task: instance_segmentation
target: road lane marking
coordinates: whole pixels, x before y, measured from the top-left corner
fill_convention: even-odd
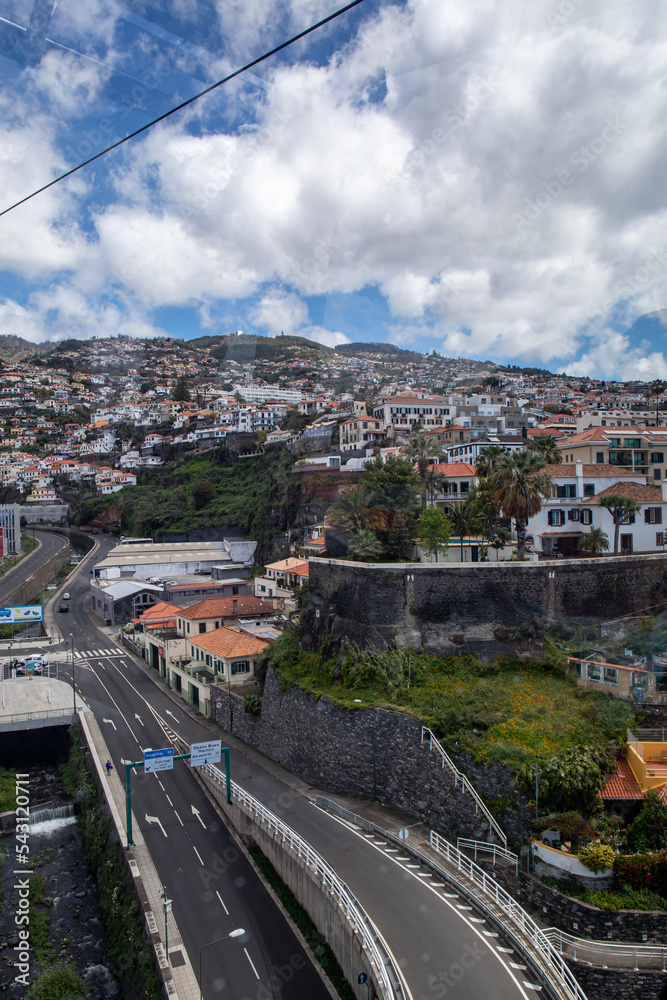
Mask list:
[[[191,805],[192,814],[196,816],[203,828],[206,829],[206,825],[202,819],[199,810],[193,805]]]
[[[139,745],[139,742],[126,718],[120,709],[117,703],[106,686],[101,680],[100,676],[93,672],[94,676],[103,688],[116,708],[124,723],[125,723],[131,734]]]
[[[150,816],[146,813],[145,818],[146,822],[151,823],[156,823],[160,828],[166,839],[168,836],[159,818],[157,817]]]
[[[176,817],[181,825],[182,826],[184,826],[184,824],[177,811],[174,808],[174,810]]]
[[[197,849],[193,843],[193,848],[202,866],[204,866],[204,863]]]
[[[114,721],[111,719],[103,718],[103,723],[111,724],[115,731],[117,731],[117,728]]]
[[[156,772],[154,772],[155,774],[156,779],[162,790],[165,791],[165,789],[163,785]]]
[[[143,728],[144,724],[140,716],[136,713],[135,713],[134,717],[142,726]]]
[[[244,952],[255,975],[259,981],[260,977],[250,956],[246,948],[244,946]]]
[[[172,808],[174,808],[173,803],[169,796],[165,792],[166,798]]]
[[[224,910],[226,915],[229,915],[229,912],[221,896],[220,895],[219,891],[216,890],[216,894]]]

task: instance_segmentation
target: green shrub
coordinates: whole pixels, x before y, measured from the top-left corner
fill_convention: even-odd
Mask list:
[[[625,887],[638,891],[646,889],[657,893],[662,896],[667,896],[667,859],[665,849],[654,853],[627,855],[620,855],[615,858],[614,867],[614,882],[616,886]]]
[[[247,714],[255,715],[259,715],[261,711],[262,703],[261,697],[255,694],[250,695],[246,695],[244,701],[244,709]]]
[[[78,974],[74,965],[69,963],[55,965],[41,973],[30,988],[26,996],[26,1000],[84,1000],[88,991],[87,985]]]
[[[593,873],[599,873],[613,868],[616,856],[613,850],[610,846],[602,844],[589,844],[579,850],[578,855],[581,862]]]

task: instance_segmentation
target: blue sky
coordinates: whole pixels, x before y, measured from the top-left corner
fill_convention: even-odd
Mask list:
[[[420,350],[530,364],[603,377],[667,378],[663,323],[637,319],[667,307],[664,178],[667,131],[667,14],[663,4],[596,0],[522,0],[501,6],[488,0],[406,0],[400,4],[366,0],[339,20],[0,219],[0,331],[38,340],[111,334],[196,336],[241,329],[260,334],[296,333],[332,345],[350,340],[389,341]],[[0,166],[4,204],[12,202],[337,8],[324,0],[223,0],[116,3],[109,0],[4,0],[0,20]]]

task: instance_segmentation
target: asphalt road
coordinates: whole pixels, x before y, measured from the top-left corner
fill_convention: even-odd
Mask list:
[[[352,890],[381,931],[403,973],[409,995],[415,1000],[440,1000],[448,995],[464,1000],[512,1000],[532,997],[540,990],[509,945],[465,902],[378,838],[368,838],[315,807],[310,799],[236,749],[231,752],[232,777],[277,813],[327,859]],[[208,952],[205,959],[205,998],[217,996],[224,978],[233,998],[255,998],[260,983],[277,995],[278,979],[270,979],[272,965],[284,968],[303,950],[243,855],[239,852],[186,765],[177,763],[173,771],[133,777],[133,808],[159,873],[166,883],[193,967],[198,968],[200,946],[240,925],[249,932],[249,940],[230,941]],[[84,561],[80,574],[71,585],[70,615],[55,615],[66,639],[72,634],[75,652],[84,658],[75,661],[77,685],[99,721],[118,770],[123,759],[139,760],[145,748],[168,746],[160,721],[174,730],[188,743],[211,739],[211,731],[176,700],[120,647],[111,655],[94,656],[92,651],[115,648],[87,611],[89,564]],[[282,986],[281,997],[320,996],[324,987],[308,964]],[[102,551],[110,545],[104,538]]]
[[[68,539],[59,534],[35,531],[35,539],[43,543],[38,549],[27,556],[12,570],[0,578],[0,606],[11,606],[13,593],[29,576],[35,572],[64,546],[69,547]]]

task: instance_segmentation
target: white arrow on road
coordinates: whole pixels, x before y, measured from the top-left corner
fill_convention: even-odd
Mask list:
[[[162,824],[159,818],[150,816],[146,814],[145,817],[146,822],[151,823],[156,823],[160,828],[165,837],[167,837],[167,833],[166,833]]]
[[[166,714],[170,715],[174,720],[179,721],[177,716],[173,714],[170,710],[165,710],[166,712]]]
[[[140,716],[136,713],[135,713],[134,717],[143,727],[144,725],[144,724]]]
[[[193,815],[197,815],[196,816],[203,827],[206,829],[206,825],[202,819],[200,813],[198,809],[197,810],[193,804],[191,807]]]
[[[115,731],[117,731],[117,728],[114,721],[110,719],[105,718],[104,717],[102,722],[107,723],[112,725]]]

